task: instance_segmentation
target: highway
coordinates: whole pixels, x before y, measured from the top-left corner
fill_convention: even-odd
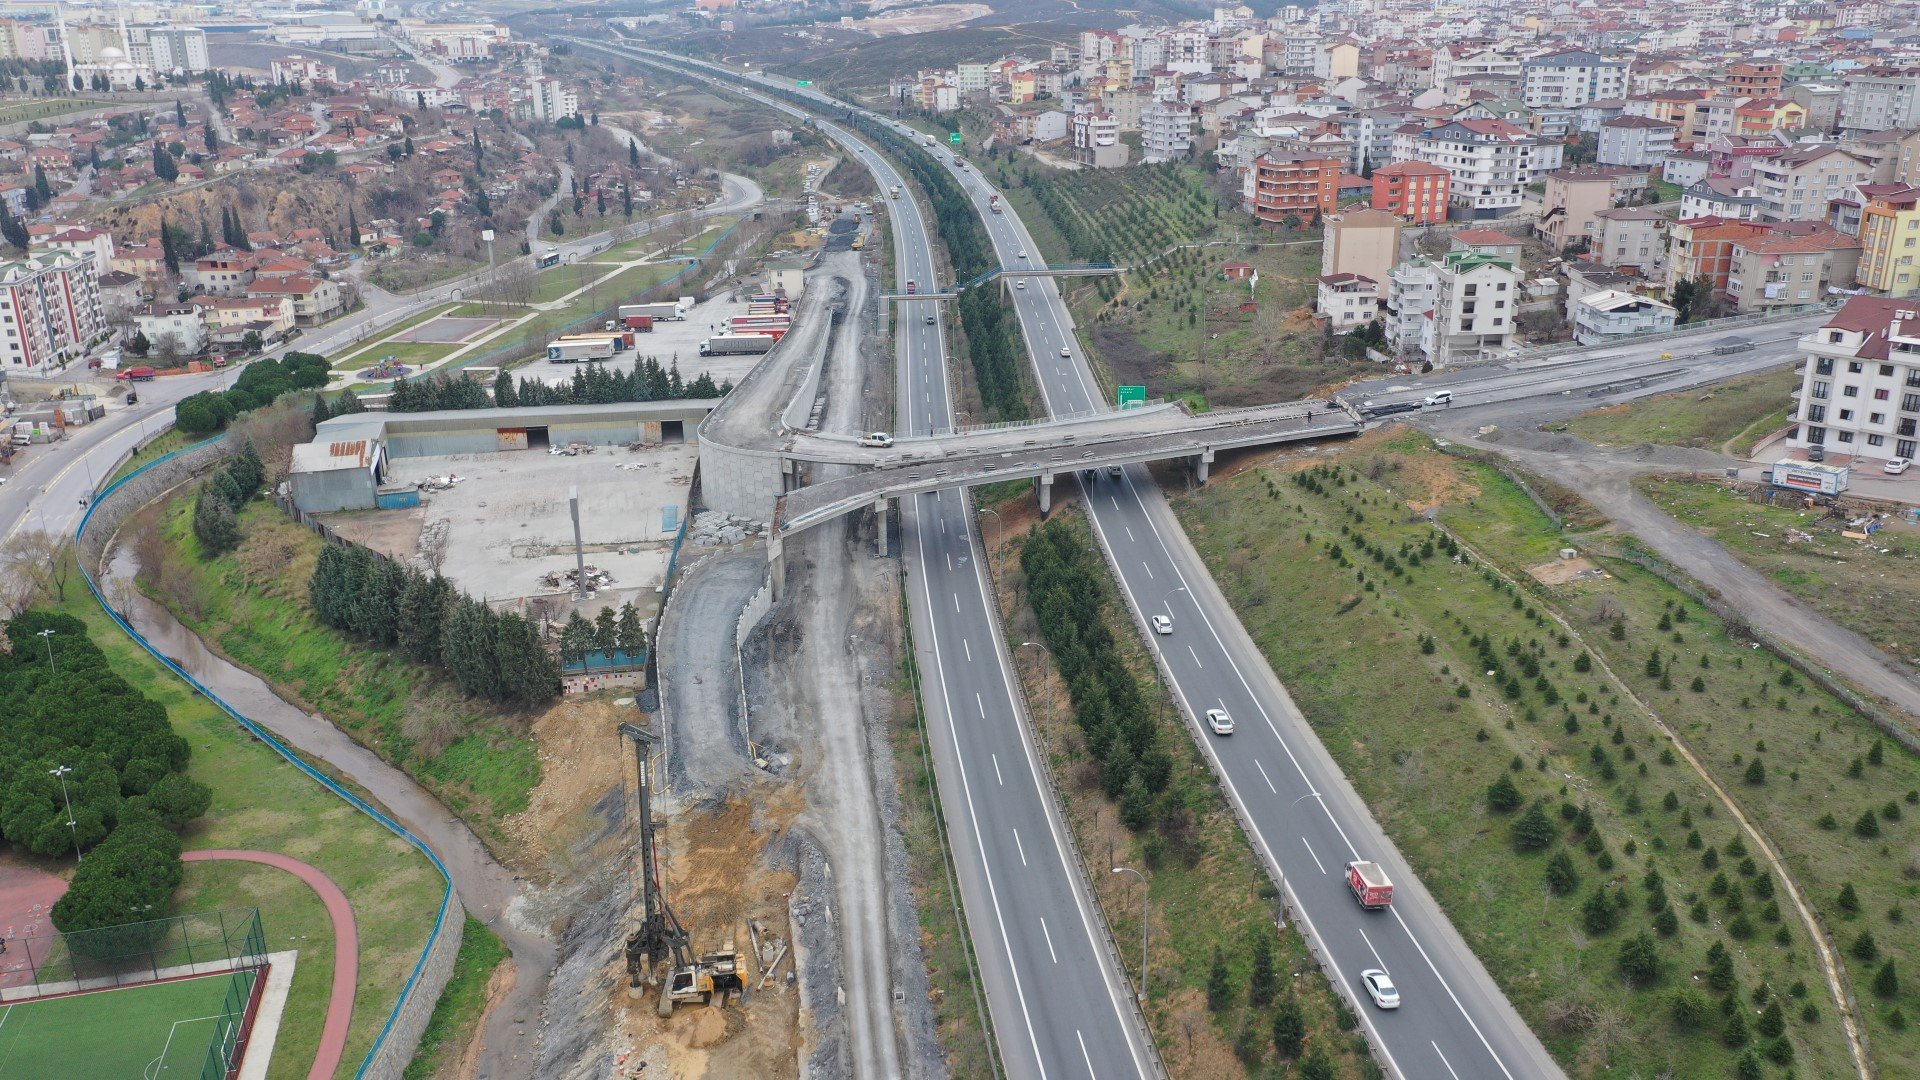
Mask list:
[[[1155,1057],[1083,884],[1029,733],[985,573],[985,562],[965,491],[951,488],[902,501],[899,536],[909,580],[910,615],[936,772],[966,914],[1006,1076],[1020,1078],[1155,1076]],[[942,325],[924,322],[938,302],[904,303],[899,314],[896,428],[925,436],[954,430]],[[916,201],[887,201],[893,219],[896,289],[910,279],[934,279],[934,245]],[[888,160],[836,125],[820,122],[821,129],[849,148],[882,187],[912,190]],[[792,106],[757,93],[745,95],[793,115],[805,115]],[[644,59],[680,63],[679,58],[649,53]],[[741,91],[738,76],[724,84]]]
[[[1390,1071],[1402,1076],[1528,1080],[1562,1074],[1386,837],[1317,738],[1239,622],[1143,467],[1132,466],[1118,480],[1103,475],[1082,486],[1090,516],[1143,632],[1151,614],[1171,617],[1172,635],[1145,634],[1197,740],[1243,817],[1259,855],[1284,881],[1295,917],[1317,942],[1330,979],[1347,993]],[[1054,281],[1035,277],[1026,290],[1011,290],[1048,412],[1079,413],[1105,406]],[[955,172],[983,217],[1004,266],[1039,265],[1037,247],[1014,212],[990,213],[988,199],[996,191],[970,169]],[[1393,906],[1381,913],[1361,910],[1345,885],[1344,866],[1357,858],[1381,863],[1398,886]],[[1358,988],[1360,971],[1385,967],[1399,986],[1404,1004],[1391,1014],[1375,1009]],[[1199,719],[1208,708],[1224,708],[1237,722],[1236,734],[1221,738],[1204,729]]]

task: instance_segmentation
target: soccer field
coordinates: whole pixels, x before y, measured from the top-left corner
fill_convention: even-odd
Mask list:
[[[214,1041],[234,1039],[255,972],[171,981],[0,1006],[0,1080],[84,1076],[110,1080],[200,1080]],[[239,1009],[229,1016],[230,991],[239,996]]]

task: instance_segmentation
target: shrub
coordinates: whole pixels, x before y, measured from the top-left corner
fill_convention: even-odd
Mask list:
[[[1523,801],[1523,797],[1509,775],[1503,773],[1487,788],[1487,799],[1489,807],[1496,812],[1505,813],[1518,809]]]
[[[1273,1020],[1272,1035],[1277,1052],[1284,1058],[1291,1059],[1297,1058],[1302,1050],[1306,1031],[1305,1019],[1297,1000],[1290,996],[1280,1003]]]
[[[1656,983],[1660,979],[1662,966],[1658,947],[1652,937],[1643,932],[1623,943],[1618,958],[1618,971],[1627,984],[1636,988],[1642,988]]]
[[[1513,843],[1521,850],[1540,850],[1552,845],[1558,837],[1558,829],[1537,804],[1513,822],[1512,831]]]

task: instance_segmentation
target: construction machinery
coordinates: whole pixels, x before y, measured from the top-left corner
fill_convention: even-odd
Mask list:
[[[630,989],[639,990],[651,975],[660,983],[657,1014],[668,1018],[677,1003],[725,1004],[728,996],[745,991],[745,966],[730,942],[725,949],[693,957],[688,934],[666,901],[659,871],[654,832],[657,827],[652,816],[649,759],[658,737],[633,723],[620,723],[619,734],[634,744],[638,802],[639,868],[643,909],[641,926],[624,943]],[[662,965],[671,957],[671,969]]]

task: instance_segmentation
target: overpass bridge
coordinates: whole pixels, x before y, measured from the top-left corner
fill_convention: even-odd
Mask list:
[[[1056,478],[1082,472],[1091,481],[1109,467],[1182,458],[1191,459],[1203,484],[1215,455],[1222,450],[1352,435],[1364,429],[1364,419],[1348,409],[1316,400],[1195,414],[1177,403],[1122,411],[1103,411],[1074,417],[903,440],[886,449],[872,449],[815,436],[795,436],[785,453],[792,461],[866,465],[863,471],[811,486],[796,487],[777,498],[768,557],[779,560],[784,538],[866,507],[884,511],[893,499],[942,489],[1015,479],[1035,479],[1041,511],[1050,510],[1051,488]]]
[[[954,300],[965,291],[998,278],[1058,278],[1112,276],[1127,272],[1127,268],[1107,263],[1064,263],[1035,267],[1016,267],[996,266],[954,286],[951,290],[883,293],[882,300],[895,303],[925,300]]]

